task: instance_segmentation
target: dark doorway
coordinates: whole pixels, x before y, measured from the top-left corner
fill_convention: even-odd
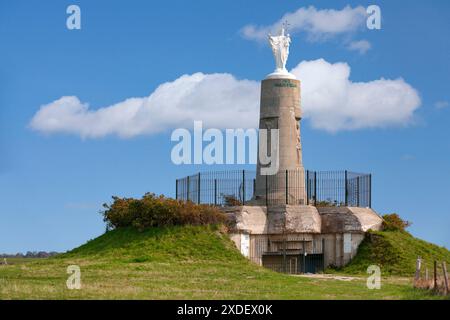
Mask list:
[[[308,254],[305,256],[302,254],[292,254],[272,253],[267,253],[262,255],[262,263],[263,267],[264,267],[277,272],[292,274],[313,273],[323,272],[323,254]]]

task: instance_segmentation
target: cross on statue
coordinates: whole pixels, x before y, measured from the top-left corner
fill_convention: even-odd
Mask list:
[[[279,35],[275,36],[269,34],[268,37],[269,43],[272,49],[275,60],[276,68],[274,73],[287,75],[289,73],[286,69],[286,63],[288,58],[289,52],[289,48],[291,40],[289,34],[284,30],[290,25],[286,20],[282,25]]]
[[[282,24],[282,28],[285,30],[286,34],[288,33],[288,29],[290,25],[286,19]]]

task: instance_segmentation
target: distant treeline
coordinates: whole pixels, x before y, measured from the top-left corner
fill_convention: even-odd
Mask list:
[[[56,252],[52,252],[38,251],[40,252],[33,251],[35,252],[28,251],[27,253],[23,254],[24,253],[8,254],[0,254],[0,258],[45,258],[57,255],[58,254],[60,253]]]

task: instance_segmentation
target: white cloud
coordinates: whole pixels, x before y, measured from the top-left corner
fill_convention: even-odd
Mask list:
[[[366,40],[361,40],[359,41],[353,41],[349,43],[347,47],[348,49],[353,51],[357,51],[361,54],[365,54],[367,51],[371,49],[371,43]]]
[[[434,108],[440,109],[444,109],[448,107],[450,106],[448,105],[450,105],[448,101],[437,101],[434,106],[436,107]]]
[[[205,126],[221,128],[228,127],[232,128],[245,127],[250,124],[254,127],[257,122],[256,116],[258,111],[259,99],[259,84],[254,81],[235,79],[231,74],[210,74],[197,73],[190,75],[184,75],[172,82],[168,82],[161,85],[148,97],[127,99],[114,105],[90,111],[88,104],[81,102],[77,97],[65,96],[49,104],[42,106],[33,118],[30,124],[33,129],[47,133],[68,133],[77,134],[84,138],[94,138],[114,134],[125,138],[143,134],[149,134],[161,132],[169,128],[184,127],[192,127],[193,120],[203,120]]]
[[[359,6],[354,8],[347,6],[340,10],[330,9],[317,9],[313,6],[299,8],[294,12],[286,13],[276,22],[270,25],[265,26],[247,25],[241,29],[241,33],[245,39],[260,41],[266,41],[268,33],[276,34],[285,20],[290,24],[289,29],[289,33],[294,33],[305,32],[310,40],[319,40],[343,34],[353,33],[359,29],[364,28],[367,16],[365,7]]]
[[[84,138],[96,138],[108,135],[115,135],[126,138],[144,134],[152,134],[180,127],[191,128],[194,120],[202,120],[205,127],[224,128],[242,128],[257,127],[258,123],[260,86],[258,81],[246,80],[239,80],[227,73],[212,74],[195,73],[191,75],[184,75],[174,81],[164,83],[147,97],[128,99],[113,105],[94,110],[74,96],[66,96],[41,107],[30,122],[31,129],[45,133],[65,133],[78,135]],[[346,63],[330,63],[322,59],[312,61],[303,61],[291,71],[302,81],[302,105],[305,116],[315,128],[333,132],[366,128],[405,125],[413,120],[414,112],[420,105],[421,101],[415,89],[401,79],[389,80],[383,78],[369,82],[353,82],[349,80],[350,68]]]
[[[338,132],[336,131],[390,126],[397,125],[406,125],[413,120],[414,111],[420,106],[421,101],[417,91],[402,79],[390,80],[383,78],[368,82],[352,82],[349,78],[351,69],[347,63],[336,63],[332,64],[322,59],[312,61],[303,61],[291,71],[295,75],[302,80],[302,102],[306,118],[310,119],[313,127],[331,132]]]

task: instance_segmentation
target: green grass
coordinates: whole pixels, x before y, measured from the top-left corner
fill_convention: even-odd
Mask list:
[[[35,261],[37,261],[43,258],[31,258],[17,257],[13,257],[11,258],[6,258],[8,264],[23,264]],[[0,261],[1,262],[3,263],[3,257]]]
[[[381,232],[371,232],[359,247],[358,253],[348,266],[338,271],[352,274],[365,273],[368,265],[380,265],[383,274],[410,276],[414,274],[415,270],[416,260],[419,255],[422,259],[422,270],[428,268],[431,274],[433,266],[433,261],[437,260],[440,264],[443,260],[450,264],[450,251],[443,247],[438,246],[416,238],[407,232],[403,231],[385,231]]]
[[[132,229],[115,230],[107,233],[70,252],[56,257],[21,263],[17,261],[13,265],[0,266],[0,299],[431,299],[440,298],[421,290],[412,289],[411,278],[383,277],[381,290],[369,290],[366,286],[366,279],[362,277],[351,281],[306,278],[275,273],[253,264],[240,255],[227,235],[221,232],[219,227],[195,227],[188,226],[154,229],[140,233]],[[67,265],[80,265],[82,286],[81,290],[68,290],[66,286],[67,274]]]

